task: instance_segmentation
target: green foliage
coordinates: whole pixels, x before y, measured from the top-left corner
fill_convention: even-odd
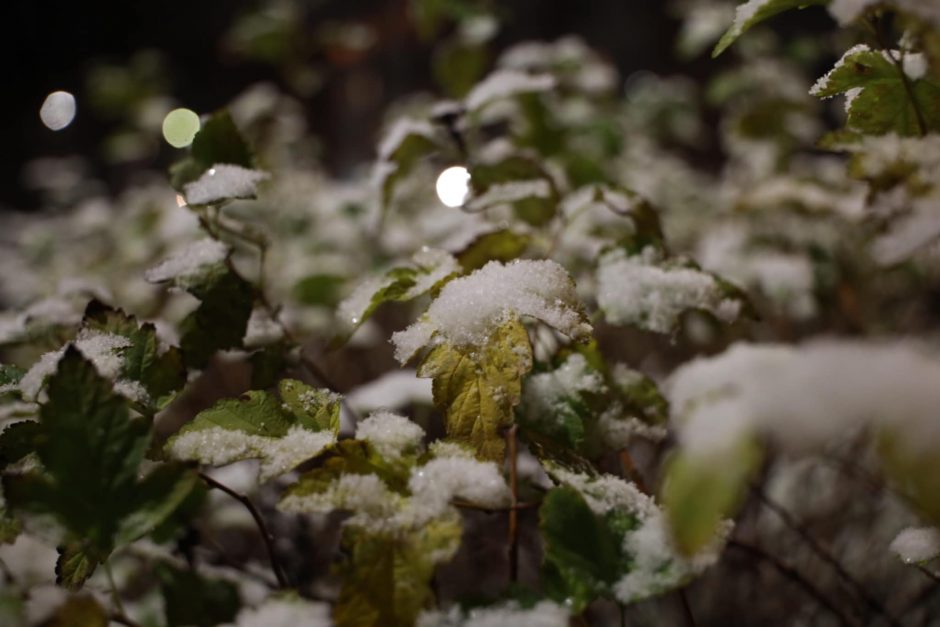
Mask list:
[[[182,192],[185,185],[196,180],[215,164],[228,164],[251,168],[254,163],[254,157],[249,146],[240,133],[228,111],[222,110],[211,115],[203,124],[200,130],[196,135],[191,146],[190,155],[172,166],[170,173],[171,183],[177,191]]]
[[[520,257],[528,247],[531,241],[530,236],[505,229],[501,229],[478,236],[456,256],[465,273],[469,273],[482,267],[491,261],[508,262]]]
[[[217,351],[241,347],[255,299],[255,287],[233,271],[222,271],[209,274],[205,282],[188,287],[189,291],[201,301],[199,307],[187,316],[180,324],[181,339],[180,344],[185,364],[193,368],[204,368],[212,355]]]
[[[82,327],[127,338],[132,344],[122,351],[123,364],[120,374],[120,378],[140,383],[148,393],[152,403],[150,407],[145,408],[150,413],[165,407],[177,392],[185,385],[186,375],[182,355],[178,348],[170,347],[162,353],[155,326],[151,323],[139,324],[135,317],[129,316],[119,309],[113,309],[94,299],[86,308]]]
[[[630,561],[622,552],[622,530],[615,529],[605,517],[595,514],[578,492],[570,488],[556,488],[548,493],[540,509],[539,525],[545,547],[544,560],[544,574],[550,596],[561,602],[571,603],[574,612],[580,612],[598,596],[609,596],[613,584],[629,571]]]
[[[915,79],[906,76],[902,60],[898,59],[897,63],[885,52],[867,49],[850,52],[814,89],[813,94],[822,98],[851,93],[848,107],[847,128],[857,133],[876,135],[891,133],[908,136],[916,136],[940,130],[940,83],[931,75]]]
[[[164,608],[167,627],[195,626],[200,627],[212,627],[216,625],[232,622],[238,612],[241,604],[237,587],[230,582],[220,579],[207,579],[190,570],[183,570],[167,563],[160,563],[156,570],[164,600]]]
[[[418,371],[418,376],[433,378],[434,403],[444,412],[448,438],[470,445],[481,459],[502,461],[505,447],[502,431],[513,423],[513,407],[519,403],[523,376],[532,368],[531,348],[525,328],[518,319],[511,319],[493,332],[483,347],[459,347],[443,343],[433,348],[425,358]]]
[[[67,531],[69,537],[59,561],[60,582],[69,587],[79,587],[114,548],[142,537],[168,517],[194,487],[196,478],[183,468],[167,465],[159,468],[139,481],[138,474],[150,441],[150,427],[147,419],[131,417],[126,401],[114,395],[111,386],[77,350],[70,346],[48,384],[49,401],[40,408],[39,432],[35,434],[36,450],[43,470],[4,477],[4,495],[9,506],[18,512],[53,515]]]
[[[406,627],[413,625],[420,611],[433,602],[434,594],[430,586],[436,563],[444,556],[451,556],[459,544],[461,528],[458,522],[452,520],[434,521],[403,536],[370,533],[351,527],[344,528],[342,545],[349,551],[350,557],[337,568],[344,581],[334,613],[334,619],[338,627]]]
[[[679,452],[668,461],[662,489],[662,499],[677,546],[683,554],[691,556],[713,541],[722,519],[734,514],[746,493],[749,482],[761,462],[762,456],[761,448],[749,438],[740,442],[725,454],[719,457],[698,457]]]
[[[830,0],[751,0],[745,4],[754,10],[748,12],[746,19],[741,16],[740,9],[734,24],[723,36],[713,51],[713,57],[717,57],[733,44],[741,35],[762,22],[786,11],[797,8],[801,9],[811,6],[828,4]]]

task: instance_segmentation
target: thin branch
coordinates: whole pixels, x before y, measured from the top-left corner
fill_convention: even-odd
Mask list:
[[[759,501],[772,511],[783,521],[785,525],[798,535],[809,548],[823,561],[828,564],[849,587],[854,590],[860,599],[872,610],[883,617],[889,624],[900,627],[899,623],[874,596],[867,588],[851,575],[839,561],[783,507],[772,500],[758,488],[753,490]]]
[[[903,51],[896,57],[888,44],[881,26],[881,21],[873,17],[869,17],[865,22],[873,33],[880,49],[895,67],[915,114],[919,132],[922,137],[926,136],[928,132],[925,116],[916,99],[912,84],[903,66]]]
[[[460,509],[466,509],[487,512],[487,513],[502,512],[508,512],[514,509],[518,511],[537,508],[541,505],[541,501],[531,502],[523,502],[519,503],[514,506],[500,507],[496,507],[484,506],[458,499],[451,500],[452,505]]]
[[[278,582],[278,586],[282,589],[287,589],[289,585],[286,576],[274,550],[273,537],[269,531],[260,512],[248,497],[233,490],[204,473],[199,473],[200,478],[211,488],[220,490],[241,503],[251,515],[263,539],[272,569]]]
[[[677,595],[680,601],[680,605],[683,611],[683,616],[688,627],[696,627],[697,624],[684,588],[677,590]]]
[[[916,568],[927,577],[937,584],[940,584],[940,576],[921,564],[917,564]]]
[[[519,557],[518,534],[518,479],[517,464],[518,450],[516,437],[518,426],[514,424],[507,432],[510,477],[511,505],[509,513],[509,527],[508,531],[509,547],[509,574],[511,582],[516,582],[518,578],[518,561]]]
[[[629,479],[634,483],[640,491],[646,494],[651,494],[642,476],[639,472],[628,450],[625,448],[619,452],[619,458],[621,465],[622,473],[624,477]]]
[[[836,616],[842,624],[857,624],[847,616],[805,577],[796,569],[788,565],[778,558],[759,547],[734,540],[730,540],[727,546],[750,554],[770,564],[783,576],[800,587],[821,606]]]
[[[110,562],[106,561],[102,566],[108,581],[114,607],[110,617],[115,622],[132,627],[140,627],[139,624],[128,616],[124,607],[110,566]]]

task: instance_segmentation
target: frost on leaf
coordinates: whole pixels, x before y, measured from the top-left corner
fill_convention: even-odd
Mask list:
[[[549,492],[540,510],[540,527],[545,544],[543,575],[550,596],[559,600],[570,599],[577,612],[599,596],[614,599],[622,603],[631,603],[672,589],[683,584],[716,561],[720,537],[715,537],[716,546],[691,558],[683,558],[672,544],[664,514],[651,498],[620,478],[609,475],[594,476],[549,466],[549,473],[561,486]]]
[[[191,205],[206,205],[219,203],[227,200],[256,197],[257,191],[257,185],[270,177],[267,173],[234,165],[220,163],[214,165],[203,173],[196,181],[186,184],[184,188],[186,201]]]
[[[140,479],[140,468],[150,443],[150,424],[145,418],[131,416],[127,401],[114,394],[111,384],[77,348],[69,345],[48,382],[48,401],[41,404],[34,446],[43,470],[4,476],[3,496],[13,512],[52,515],[64,529],[64,542],[57,568],[60,582],[69,587],[79,587],[114,548],[141,538],[170,516],[188,496],[199,482],[194,474],[176,465],[161,465]]]
[[[198,461],[203,464],[218,466],[246,459],[261,459],[259,479],[265,481],[290,471],[303,462],[314,457],[335,442],[339,424],[339,397],[332,393],[312,388],[298,381],[284,379],[279,386],[279,395],[262,391],[251,391],[239,398],[219,401],[215,406],[200,413],[167,442],[167,451],[177,459]]]
[[[623,250],[615,250],[604,254],[600,261],[597,274],[598,286],[597,294],[598,304],[611,324],[636,326],[643,329],[665,334],[674,331],[685,311],[694,309],[707,311],[725,323],[734,322],[742,312],[743,302],[738,290],[692,265],[664,259],[661,253],[652,247],[646,247],[639,255],[628,256]]]
[[[713,51],[713,56],[717,57],[733,44],[744,33],[760,23],[780,13],[796,8],[803,8],[809,6],[826,4],[831,0],[750,0],[741,4],[737,8],[733,24],[723,36]]]
[[[180,343],[186,365],[195,368],[204,368],[215,351],[241,347],[247,331],[255,295],[254,287],[224,263],[230,251],[225,244],[211,239],[204,239],[192,244],[147,272],[146,279],[152,282],[171,282],[178,287],[187,291],[201,301],[199,307],[188,315],[179,325],[181,338]]]
[[[397,183],[415,167],[420,160],[436,151],[438,147],[435,129],[429,122],[410,118],[402,118],[393,123],[384,136],[378,148],[378,157],[373,174],[374,183],[381,193],[382,206],[387,208],[393,200]]]
[[[352,513],[343,523],[342,544],[348,556],[338,569],[342,582],[340,597],[334,609],[334,620],[341,625],[412,625],[419,612],[434,598],[430,583],[436,565],[451,558],[459,545],[461,531],[460,516],[449,503],[453,496],[492,498],[493,490],[502,488],[501,497],[506,495],[505,481],[497,485],[494,477],[501,481],[498,470],[471,459],[462,458],[452,467],[440,466],[442,458],[437,457],[429,463],[438,465],[416,467],[418,444],[423,431],[405,418],[387,413],[374,414],[360,425],[356,440],[341,441],[324,455],[318,467],[305,474],[288,490],[278,507],[287,512],[324,513],[336,510]]]
[[[555,87],[555,79],[547,74],[532,74],[516,70],[503,69],[493,72],[473,88],[464,100],[465,108],[472,113],[493,102],[510,98],[523,94],[549,91]]]
[[[254,158],[250,148],[236,126],[230,114],[223,110],[213,114],[205,121],[193,140],[189,156],[175,163],[170,169],[171,185],[182,194],[187,184],[198,180],[205,173],[219,163],[249,169],[254,166]]]
[[[341,323],[348,328],[347,334],[356,329],[371,316],[380,305],[387,302],[402,302],[412,300],[435,289],[450,277],[460,273],[461,269],[456,259],[450,254],[440,250],[426,249],[417,253],[412,257],[410,265],[397,267],[388,270],[382,277],[368,280],[357,287],[352,294],[339,304],[338,313]]]
[[[517,317],[512,317],[497,328],[479,345],[442,343],[432,349],[418,370],[418,376],[433,378],[434,404],[444,412],[448,438],[470,445],[481,459],[502,461],[505,448],[503,430],[511,425],[513,420],[513,408],[520,402],[522,378],[532,367],[531,347],[526,330]]]
[[[466,203],[468,209],[475,212],[480,212],[502,206],[511,206],[516,217],[532,226],[544,226],[555,216],[559,200],[559,195],[551,175],[538,161],[520,154],[511,154],[504,157],[480,162],[472,165],[470,181],[474,196]]]
[[[819,79],[811,91],[812,95],[822,98],[829,98],[839,95],[846,95],[847,130],[872,135],[895,133],[904,136],[915,136],[940,129],[940,82],[926,72],[926,61],[920,54],[897,51],[875,51],[864,45],[858,45],[848,51],[829,73]]]
[[[632,439],[638,437],[660,440],[665,437],[666,404],[655,385],[649,378],[619,363],[610,373],[600,364],[589,363],[585,356],[579,353],[572,353],[554,369],[532,375],[525,381],[523,400],[519,413],[527,434],[537,433],[543,445],[550,442],[557,446],[570,448],[592,459],[606,452],[624,449]]]

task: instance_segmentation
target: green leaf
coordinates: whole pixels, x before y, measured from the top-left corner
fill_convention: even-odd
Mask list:
[[[196,180],[206,171],[216,164],[222,163],[242,166],[248,168],[252,168],[254,159],[250,148],[238,130],[230,114],[223,110],[215,113],[205,121],[193,140],[190,156],[172,166],[170,173],[172,186],[178,191],[182,192],[185,185]]]
[[[668,461],[662,491],[662,499],[677,548],[685,555],[692,555],[713,541],[722,520],[734,514],[746,492],[749,481],[761,462],[763,450],[752,440],[748,438],[741,441],[728,452],[718,456],[698,457],[685,453],[678,453]]]
[[[814,87],[811,93],[821,98],[827,98],[852,92],[848,107],[847,128],[852,131],[866,134],[881,135],[893,132],[906,136],[918,136],[922,134],[921,118],[925,126],[924,131],[929,132],[940,130],[940,84],[930,77],[914,80],[902,76],[903,72],[884,52],[861,47],[848,52],[839,64]]]
[[[113,309],[94,299],[86,308],[83,321],[83,327],[124,337],[131,341],[131,345],[122,351],[123,363],[119,377],[140,383],[148,393],[153,403],[148,409],[154,411],[164,408],[186,382],[186,373],[181,353],[178,348],[172,347],[161,353],[155,326],[151,323],[140,324],[134,316],[129,316],[119,309]]]
[[[414,460],[403,460],[405,463],[391,463],[379,456],[372,446],[363,441],[347,439],[337,442],[321,455],[319,466],[301,475],[298,481],[287,489],[284,496],[300,498],[325,492],[334,481],[345,475],[377,475],[391,490],[403,494],[407,491],[408,480]]]
[[[483,267],[490,261],[509,262],[521,256],[529,246],[531,239],[529,235],[517,233],[507,229],[501,229],[478,236],[456,256],[465,274]]]
[[[539,523],[544,545],[544,566],[547,580],[551,585],[548,591],[550,595],[560,602],[570,602],[574,612],[579,613],[598,596],[609,594],[611,586],[628,570],[629,562],[622,553],[621,534],[615,533],[605,519],[592,511],[580,494],[571,488],[562,487],[551,490],[540,507]]]
[[[467,203],[472,210],[479,211],[504,202],[505,190],[510,189],[515,185],[532,187],[529,193],[510,194],[511,199],[507,202],[512,205],[515,215],[522,221],[534,226],[544,226],[555,216],[558,207],[559,197],[551,176],[536,160],[521,155],[513,155],[494,163],[476,164],[471,169],[471,185],[475,196]],[[541,185],[545,193],[535,193],[535,185]]]
[[[899,492],[905,496],[924,517],[936,526],[940,526],[940,457],[933,448],[925,448],[919,443],[913,443],[903,434],[886,431],[879,434],[877,450],[885,473],[889,476]]]
[[[29,421],[22,421],[5,427],[0,434],[0,470],[19,461],[37,450],[44,433],[42,426],[39,422]]]
[[[183,570],[166,563],[162,563],[157,566],[156,571],[164,601],[165,614],[168,627],[180,627],[187,626],[210,627],[221,624],[231,623],[239,611],[241,603],[237,587],[229,581],[205,578],[190,570]]]
[[[349,559],[337,569],[343,581],[338,601],[334,609],[334,617],[337,627],[409,627],[414,624],[420,611],[433,603],[434,595],[430,585],[437,564],[451,557],[459,545],[461,529],[458,519],[434,520],[423,526],[399,535],[370,533],[348,525],[343,531],[343,546],[349,553]]]
[[[458,37],[453,37],[441,44],[435,49],[432,60],[432,69],[435,80],[444,90],[449,97],[459,99],[464,97],[482,77],[486,71],[490,62],[490,54],[486,47],[482,45],[465,43]]]
[[[227,272],[213,275],[207,283],[193,286],[189,289],[201,302],[198,308],[187,316],[180,324],[181,346],[184,362],[190,368],[204,368],[212,355],[217,351],[241,347],[251,313],[255,295],[254,286],[233,272]]]
[[[379,168],[383,210],[387,210],[391,205],[398,182],[409,174],[420,161],[439,150],[434,129],[429,123],[405,118],[399,120],[389,131],[380,148]]]
[[[0,545],[4,544],[13,543],[19,535],[21,531],[21,525],[16,519],[12,518],[7,510],[4,506],[0,506]]]
[[[294,286],[292,292],[295,299],[304,305],[317,305],[332,307],[340,302],[342,288],[345,282],[344,277],[332,274],[313,274],[300,279]]]
[[[192,460],[211,465],[223,465],[246,459],[261,459],[260,479],[264,481],[289,471],[301,463],[316,456],[334,442],[339,426],[339,396],[327,391],[314,389],[298,381],[286,380],[279,385],[280,397],[265,391],[250,391],[235,399],[223,399],[210,408],[201,412],[167,442],[166,449],[173,457],[183,460]]]
[[[485,345],[461,347],[443,343],[431,349],[418,371],[418,376],[433,378],[433,391],[434,403],[445,415],[446,430],[449,438],[469,445],[481,459],[502,462],[505,447],[502,431],[513,423],[513,408],[520,402],[522,378],[532,367],[532,350],[525,328],[518,318],[512,318],[492,333]]]
[[[248,360],[252,367],[251,380],[251,387],[257,389],[265,389],[275,386],[280,377],[288,366],[288,354],[292,348],[287,344],[282,342],[266,346],[252,353]]]
[[[76,590],[80,589],[100,564],[106,560],[107,556],[99,554],[96,550],[81,542],[73,542],[58,548],[59,556],[55,567],[56,583],[70,590]]]
[[[409,266],[394,267],[387,271],[381,279],[369,281],[361,285],[346,299],[340,304],[338,314],[346,329],[333,341],[334,345],[343,342],[383,304],[390,302],[406,302],[440,289],[443,284],[460,273],[460,266],[454,257],[444,251],[433,249],[426,249],[414,255]]]
[[[67,531],[65,547],[59,560],[58,573],[64,585],[78,587],[117,545],[137,539],[164,520],[186,496],[193,485],[193,478],[180,470],[162,466],[142,480],[138,479],[140,467],[150,443],[150,423],[142,417],[131,417],[127,402],[113,393],[111,382],[100,376],[92,363],[86,360],[74,346],[68,346],[47,386],[48,401],[40,407],[40,433],[32,435],[43,472],[4,476],[4,497],[12,510],[53,515]]]
[[[106,611],[92,596],[72,596],[56,609],[52,616],[42,623],[42,627],[108,627],[110,621]]]
[[[713,58],[719,56],[743,34],[758,24],[783,12],[797,8],[801,9],[811,6],[828,4],[830,0],[749,0],[738,7],[734,23],[722,37],[716,46],[712,54]]]

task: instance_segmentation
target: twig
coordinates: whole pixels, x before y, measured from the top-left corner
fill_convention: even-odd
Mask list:
[[[775,556],[769,553],[762,548],[735,540],[729,540],[728,546],[750,554],[770,564],[783,576],[800,587],[821,606],[833,614],[844,624],[855,624],[818,589],[796,569],[788,565]]]
[[[696,621],[686,594],[685,589],[679,589],[677,592],[683,612],[686,623],[689,627],[696,627]]]
[[[518,512],[517,459],[518,454],[516,437],[518,426],[514,424],[507,432],[511,498],[511,506],[509,512],[509,528],[508,532],[509,544],[509,576],[511,582],[516,582],[518,578]]]
[[[785,508],[773,501],[758,488],[754,488],[753,492],[762,503],[782,520],[786,526],[796,533],[819,558],[833,568],[839,577],[875,612],[883,617],[889,624],[900,627],[900,624],[872,594],[856,579],[846,570],[844,566],[801,525],[793,517]]]
[[[915,114],[919,132],[922,137],[926,136],[928,131],[925,117],[916,99],[911,82],[903,66],[903,51],[896,57],[888,44],[880,27],[880,21],[870,16],[865,22],[872,31],[879,47],[896,69]]]
[[[921,564],[917,564],[916,567],[921,572],[927,577],[937,584],[940,584],[940,576]]]
[[[248,497],[233,490],[204,473],[199,473],[200,478],[211,488],[220,490],[241,503],[248,511],[256,524],[264,542],[272,569],[277,579],[279,588],[284,589],[290,587],[281,565],[276,555],[273,544],[273,537],[269,531],[259,511]]]
[[[514,506],[500,507],[496,507],[484,506],[458,499],[455,499],[450,502],[454,506],[461,509],[467,509],[488,512],[488,513],[501,512],[508,512],[514,509],[518,511],[522,510],[538,508],[542,502],[523,502],[519,503]]]
[[[130,618],[128,616],[122,602],[118,588],[114,579],[110,564],[107,560],[102,566],[109,584],[114,610],[112,613],[112,620],[121,624],[127,625],[130,627],[138,627],[138,624]]]
[[[621,465],[623,475],[635,483],[638,489],[645,494],[650,494],[648,487],[635,465],[629,452],[627,449],[622,449],[619,453],[619,458]]]

